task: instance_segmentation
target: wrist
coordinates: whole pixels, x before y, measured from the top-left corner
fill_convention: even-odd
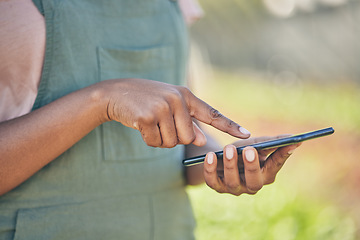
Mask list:
[[[101,82],[91,86],[88,89],[89,92],[87,94],[88,97],[91,105],[94,106],[93,110],[100,122],[100,124],[110,121],[111,121],[111,119],[108,113],[109,100],[109,96],[108,91],[105,85]]]
[[[185,172],[186,184],[189,185],[199,185],[205,182],[203,171],[203,164],[198,164],[200,165],[196,165],[188,167],[185,168]]]

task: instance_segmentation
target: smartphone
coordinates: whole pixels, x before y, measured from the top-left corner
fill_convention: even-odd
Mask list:
[[[257,143],[249,145],[248,146],[251,146],[258,150],[268,149],[273,148],[281,147],[298,143],[312,139],[313,139],[329,135],[333,133],[334,133],[334,129],[332,127],[328,127],[323,129],[295,135],[288,137]],[[183,165],[186,166],[190,166],[202,163],[204,160],[206,155],[202,155],[198,156],[186,159],[183,160]],[[214,152],[219,160],[223,158],[223,151]],[[243,149],[247,146],[242,146],[237,148],[237,154],[241,154]]]

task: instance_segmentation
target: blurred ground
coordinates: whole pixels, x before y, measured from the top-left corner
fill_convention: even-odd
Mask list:
[[[360,207],[359,203],[360,193],[359,185],[360,181],[359,155],[360,151],[360,132],[358,127],[360,112],[358,105],[360,98],[359,90],[356,85],[351,87],[340,84],[320,87],[313,83],[309,86],[304,86],[300,88],[281,89],[289,100],[277,97],[279,89],[277,85],[254,77],[226,73],[207,69],[206,80],[193,82],[192,87],[197,95],[229,117],[241,124],[251,131],[253,136],[274,135],[288,133],[300,133],[331,126],[335,127],[335,133],[327,137],[310,141],[303,144],[287,162],[273,185],[264,187],[255,199],[241,196],[240,199],[225,197],[226,205],[221,204],[223,197],[218,197],[217,193],[202,189],[197,192],[196,188],[190,190],[190,194],[195,206],[194,210],[198,217],[199,227],[199,239],[219,239],[210,237],[204,233],[217,229],[214,234],[221,232],[235,220],[242,226],[247,220],[237,215],[239,211],[253,217],[251,212],[269,198],[268,194],[274,197],[267,207],[283,209],[278,213],[269,217],[265,214],[253,213],[263,220],[250,228],[250,232],[258,230],[264,234],[253,238],[245,234],[251,234],[242,228],[229,230],[232,234],[225,239],[357,239],[360,226]],[[263,238],[272,232],[276,230],[278,220],[290,218],[294,221],[287,231],[292,232],[288,237],[283,238],[275,237]],[[205,128],[224,145],[237,140],[210,128]],[[330,223],[324,222],[312,222],[321,217],[322,212],[331,209]],[[203,205],[215,205],[213,214],[207,215]],[[212,222],[226,211],[227,219],[223,217],[221,222]],[[326,227],[325,235],[316,231]],[[259,230],[264,223],[268,224],[266,229]],[[284,195],[278,201],[276,194]],[[231,205],[235,205],[236,209],[229,209]],[[349,231],[344,234],[345,228],[344,223]],[[252,202],[249,207],[247,200]],[[344,102],[344,92],[347,98]],[[290,191],[292,196],[286,196]],[[215,211],[218,207],[220,212]]]
[[[359,165],[360,145],[360,28],[358,23],[360,15],[360,0],[256,0],[252,1],[232,0],[218,1],[217,0],[200,1],[207,15],[190,30],[193,45],[190,72],[190,88],[201,98],[252,132],[252,136],[274,135],[288,133],[301,133],[331,126],[335,128],[335,133],[331,136],[306,142],[298,149],[285,165],[273,185],[264,187],[257,195],[235,197],[218,194],[204,187],[188,188],[198,222],[197,239],[247,239],[262,240],[266,239],[287,240],[360,239],[360,169]],[[208,128],[210,133],[216,136],[223,145],[233,142],[235,139]]]

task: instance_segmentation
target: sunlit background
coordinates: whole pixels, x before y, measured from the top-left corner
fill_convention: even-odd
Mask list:
[[[197,239],[293,240],[360,239],[360,53],[360,0],[204,0],[200,2],[205,12],[205,17],[191,28],[192,49],[191,54],[190,86],[197,95],[229,117],[235,120],[252,132],[253,136],[272,135],[287,133],[299,133],[331,126],[336,130],[334,135],[304,143],[287,162],[279,174],[275,183],[265,187],[255,196],[244,195],[239,197],[218,194],[204,186],[200,187],[192,187],[188,189],[197,221]],[[235,139],[208,129],[223,145],[233,142]]]

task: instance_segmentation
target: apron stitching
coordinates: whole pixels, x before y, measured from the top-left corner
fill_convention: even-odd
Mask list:
[[[54,44],[54,23],[53,25],[54,12],[51,10],[49,8],[46,4],[42,3],[43,4],[45,23],[46,34],[45,53],[43,66],[40,83],[39,85],[37,97],[36,98],[32,110],[34,110],[40,107],[43,100],[42,96],[46,93],[48,80],[50,74],[52,61],[53,52]]]

